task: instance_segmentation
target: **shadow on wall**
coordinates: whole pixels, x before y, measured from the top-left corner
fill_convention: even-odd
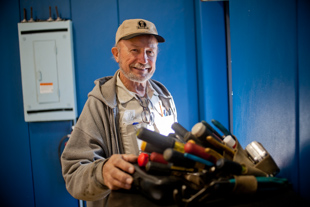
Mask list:
[[[310,152],[310,137],[308,137],[306,142],[300,144],[300,148],[299,161],[300,159],[299,166],[299,181],[300,185],[299,188],[301,196],[310,201],[310,176],[309,178],[310,172],[310,166],[309,162]]]
[[[292,155],[288,155],[284,158],[280,160],[282,161],[276,162],[280,169],[280,171],[278,175],[277,173],[277,177],[287,178],[292,185],[294,191],[299,193],[302,197],[308,201],[310,201],[310,176],[309,178],[310,172],[309,158],[310,156],[310,138],[308,138],[308,140],[300,145],[299,154]],[[291,173],[295,170],[293,169],[300,169],[295,173]],[[272,156],[272,152],[270,152],[271,157]],[[295,160],[299,160],[299,164],[297,161]]]

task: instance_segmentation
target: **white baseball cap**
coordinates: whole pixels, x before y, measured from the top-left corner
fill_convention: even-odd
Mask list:
[[[128,39],[141,35],[145,35],[147,34],[152,35],[156,38],[158,42],[165,42],[165,39],[161,36],[159,35],[155,26],[152,22],[142,19],[128,19],[123,22],[119,27],[116,33],[115,41],[116,45],[121,39],[129,40]]]

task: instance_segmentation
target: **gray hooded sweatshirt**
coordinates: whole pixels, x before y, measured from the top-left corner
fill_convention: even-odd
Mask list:
[[[95,81],[95,86],[92,91],[88,94],[88,99],[70,137],[61,157],[62,171],[68,192],[76,199],[87,201],[87,207],[100,207],[104,206],[104,198],[110,193],[110,189],[104,184],[102,168],[104,164],[112,154],[120,154],[124,153],[123,145],[120,136],[116,89],[117,71],[114,76],[105,77]],[[176,111],[173,99],[169,91],[160,83],[153,80],[148,80],[156,92],[157,91],[164,106],[168,110],[171,108],[176,118]]]

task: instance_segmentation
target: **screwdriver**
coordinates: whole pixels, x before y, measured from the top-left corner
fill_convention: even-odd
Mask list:
[[[212,119],[211,122],[222,132],[225,136],[232,135],[219,121]]]
[[[139,128],[137,132],[137,136],[138,138],[151,144],[160,149],[164,150],[168,148],[172,148],[178,151],[183,152],[184,152],[184,143],[179,142],[172,138],[172,137],[161,135],[161,134],[150,130],[146,128],[142,127],[143,128]]]

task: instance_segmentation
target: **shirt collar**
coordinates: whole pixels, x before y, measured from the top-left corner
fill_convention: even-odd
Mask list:
[[[133,92],[128,90],[125,86],[121,80],[119,76],[119,72],[118,71],[116,83],[117,87],[117,91],[118,95],[117,95],[119,102],[123,104],[133,99],[134,98],[136,98],[136,93]],[[157,90],[156,92],[149,82],[147,82],[147,94],[150,99],[151,99],[153,95],[159,96],[158,95]]]

